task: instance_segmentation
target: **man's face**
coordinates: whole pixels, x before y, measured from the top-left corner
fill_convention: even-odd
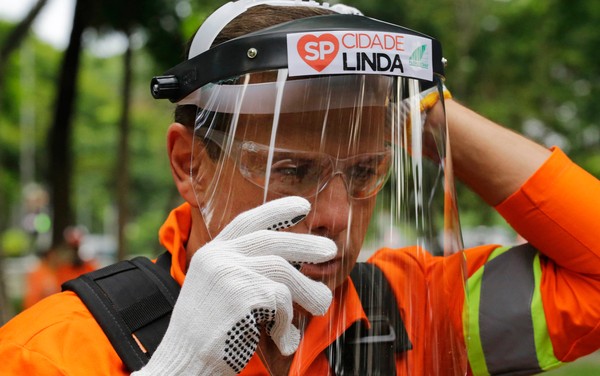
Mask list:
[[[299,195],[309,199],[312,208],[306,219],[287,231],[309,233],[330,238],[338,245],[338,254],[333,260],[323,264],[303,265],[301,269],[302,273],[329,286],[332,290],[341,285],[354,266],[362,245],[375,203],[375,195],[365,198],[359,196],[369,196],[359,189],[367,173],[366,166],[376,158],[390,157],[384,130],[384,110],[380,108],[366,108],[360,111],[347,109],[280,114],[273,149],[269,183],[264,179],[272,137],[273,115],[241,115],[234,138],[235,142],[231,154],[220,158],[218,162],[205,158],[201,162],[197,179],[196,194],[205,224],[214,238],[237,214],[263,204],[265,195],[265,186],[269,185],[266,194],[267,201],[288,195]],[[211,181],[208,185],[200,181]]]

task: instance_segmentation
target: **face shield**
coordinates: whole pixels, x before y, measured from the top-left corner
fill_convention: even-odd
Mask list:
[[[291,227],[289,231],[306,232],[331,238],[337,245],[342,267],[320,279],[333,290],[341,291],[355,262],[375,258],[384,263],[398,263],[397,267],[386,270],[403,299],[400,303],[409,337],[426,334],[428,338],[410,338],[413,355],[426,360],[425,373],[465,374],[466,361],[461,329],[446,319],[454,294],[463,294],[464,265],[444,268],[443,262],[435,263],[438,272],[424,277],[422,268],[427,268],[434,256],[456,257],[462,246],[445,118],[441,48],[436,40],[408,29],[356,15],[329,15],[300,19],[240,37],[207,50],[152,80],[152,91],[156,98],[168,98],[179,105],[197,106],[189,177],[194,185],[197,206],[210,237],[214,237],[240,213],[282,196],[302,196],[311,202],[311,212],[300,226]],[[335,338],[345,315],[339,312],[325,318],[331,321],[324,336]],[[369,350],[354,350],[357,359],[366,357]],[[409,254],[417,262],[404,264],[402,254]],[[301,272],[310,273],[311,265],[297,265]],[[306,317],[301,325],[311,325]],[[382,294],[378,288],[370,294]],[[301,344],[298,352],[307,351]]]

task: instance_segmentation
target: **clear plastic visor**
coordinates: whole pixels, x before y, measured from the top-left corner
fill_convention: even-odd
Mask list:
[[[277,198],[294,195],[305,197],[311,204],[311,211],[303,222],[285,231],[306,232],[331,238],[338,246],[338,264],[310,277],[320,280],[339,294],[357,260],[396,263],[388,272],[400,290],[399,296],[413,297],[400,303],[404,311],[419,316],[405,322],[408,332],[428,336],[428,374],[464,374],[466,367],[461,329],[453,326],[445,317],[452,304],[448,281],[459,281],[450,288],[463,289],[464,275],[462,264],[428,277],[422,271],[438,256],[454,257],[462,248],[446,125],[441,79],[435,78],[434,86],[423,92],[420,80],[378,75],[350,75],[289,78],[286,69],[244,75],[202,87],[178,104],[196,104],[197,108],[190,173],[201,217],[205,223],[209,241],[240,213]],[[325,336],[335,337],[340,325],[331,323]],[[331,313],[328,320],[345,320],[343,314]],[[403,264],[408,253],[416,262]]]

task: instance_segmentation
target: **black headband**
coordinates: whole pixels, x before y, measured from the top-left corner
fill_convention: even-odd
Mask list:
[[[163,75],[154,77],[151,82],[151,93],[155,99],[168,99],[172,102],[177,102],[207,83],[214,82],[247,73],[284,68],[288,67],[287,48],[287,35],[292,33],[336,31],[366,31],[389,32],[419,36],[431,40],[432,50],[433,73],[440,76],[444,76],[444,66],[441,45],[437,40],[426,35],[397,25],[362,16],[354,15],[336,14],[304,18],[277,25],[227,41],[175,66],[167,71]]]

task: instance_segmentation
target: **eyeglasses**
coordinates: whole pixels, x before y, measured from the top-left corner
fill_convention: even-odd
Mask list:
[[[355,199],[364,199],[376,195],[384,185],[389,175],[391,164],[391,150],[375,153],[358,154],[347,158],[337,158],[325,153],[276,148],[250,141],[226,140],[227,136],[224,132],[212,130],[207,131],[202,128],[195,133],[217,144],[222,150],[231,150],[231,155],[237,160],[239,171],[245,179],[260,187],[281,195],[296,195],[308,198],[314,196],[325,188],[334,176],[341,175],[350,196]],[[225,145],[231,146],[231,149],[226,149]]]

